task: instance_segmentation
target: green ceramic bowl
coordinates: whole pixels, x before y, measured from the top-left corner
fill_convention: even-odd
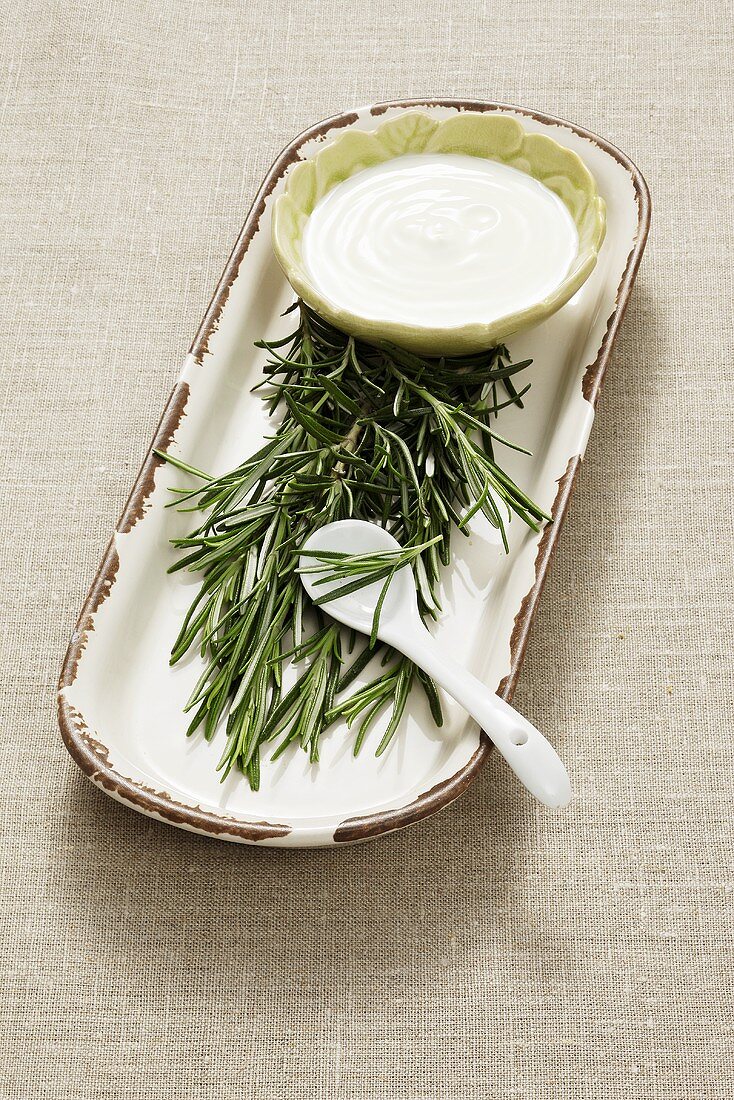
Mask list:
[[[285,191],[275,202],[272,231],[274,252],[293,289],[313,309],[343,331],[370,341],[389,341],[423,355],[467,354],[492,347],[517,331],[540,322],[561,308],[583,284],[594,268],[605,233],[605,206],[594,179],[579,156],[543,134],[527,132],[521,123],[510,116],[466,111],[439,122],[421,111],[410,111],[381,125],[374,131],[347,130],[332,142],[290,171]],[[359,171],[401,155],[422,153],[459,153],[496,160],[532,175],[557,195],[569,210],[579,233],[579,251],[570,272],[548,297],[522,310],[485,323],[478,322],[452,327],[428,327],[367,318],[343,309],[324,297],[312,282],[304,264],[301,244],[306,223],[316,204],[331,188]]]

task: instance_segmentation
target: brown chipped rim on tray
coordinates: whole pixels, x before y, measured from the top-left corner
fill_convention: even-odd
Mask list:
[[[260,841],[287,836],[293,827],[282,823],[246,821],[180,803],[164,792],[155,791],[119,774],[112,768],[105,748],[61,692],[73,683],[97,609],[110,593],[120,562],[112,539],[90,589],[66,653],[59,682],[58,712],[61,734],[69,753],[83,772],[116,799],[146,813],[192,831],[233,840]],[[587,367],[583,381],[583,396],[595,408],[619,327],[623,319],[649,231],[651,208],[649,192],[642,174],[622,152],[601,137],[562,119],[513,105],[468,100],[427,98],[386,102],[372,106],[370,113],[376,117],[394,108],[442,107],[475,111],[510,111],[549,125],[561,125],[594,144],[618,161],[631,177],[638,208],[637,234],[617,291],[617,300],[595,361]],[[360,115],[353,111],[335,115],[302,132],[286,147],[270,168],[251,208],[189,351],[201,365],[248,246],[258,229],[267,198],[291,164],[301,159],[300,150],[305,143],[356,122]],[[463,767],[407,805],[343,821],[334,832],[334,842],[354,842],[394,831],[435,813],[461,795],[485,763],[492,744],[483,732],[477,750]],[[552,510],[553,522],[547,525],[539,542],[535,564],[535,579],[516,616],[510,642],[511,670],[498,687],[498,694],[509,702],[514,694],[533,621],[581,462],[581,455],[570,458],[565,474],[561,477]],[[144,514],[154,486],[155,471],[162,462],[153,452],[167,448],[184,414],[189,395],[187,383],[179,382],[174,388],[115,531],[126,534]]]

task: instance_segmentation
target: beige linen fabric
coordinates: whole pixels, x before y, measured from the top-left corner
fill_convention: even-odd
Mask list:
[[[500,5],[442,0],[254,2],[194,0],[26,0],[5,6],[0,72],[2,184],[2,596],[2,995],[0,999],[0,1096],[20,1099],[396,1100],[729,1098],[734,1090],[732,1015],[732,509],[732,66],[727,4],[678,0],[518,0]],[[461,801],[429,822],[366,847],[301,853],[234,847],[176,831],[117,806],[81,778],[62,747],[55,724],[54,684],[72,623],[230,246],[269,161],[301,127],[351,105],[414,93],[510,100],[572,119],[613,140],[638,163],[652,187],[653,229],[522,677],[517,704],[558,742],[573,771],[578,797],[557,817],[533,805],[495,760]]]

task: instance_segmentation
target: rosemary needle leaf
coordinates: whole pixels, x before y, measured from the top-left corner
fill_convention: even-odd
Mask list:
[[[393,568],[388,575],[382,588],[375,607],[371,629],[369,644],[372,650],[377,642],[377,636],[379,629],[380,618],[385,599],[390,585],[395,575],[395,568]]]

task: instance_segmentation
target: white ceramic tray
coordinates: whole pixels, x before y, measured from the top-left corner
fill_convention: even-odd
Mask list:
[[[387,754],[376,760],[373,752],[381,732],[378,724],[356,760],[352,756],[353,735],[337,725],[323,736],[320,765],[313,766],[296,746],[273,765],[263,759],[261,791],[254,793],[237,773],[220,785],[215,769],[222,742],[186,737],[182,707],[200,671],[196,660],[171,670],[167,658],[182,615],[191,600],[196,579],[165,573],[174,558],[168,539],[185,529],[187,518],[165,509],[169,486],[182,484],[182,475],[154,458],[151,448],[170,449],[196,466],[217,474],[231,468],[258,447],[267,425],[261,401],[249,391],[259,379],[263,359],[252,343],[288,331],[280,314],[293,298],[270,249],[271,207],[291,163],[309,156],[345,127],[369,129],[399,112],[419,107],[440,118],[461,110],[492,110],[519,116],[528,130],[548,133],[580,154],[594,174],[607,204],[608,232],[596,270],[575,297],[546,323],[508,342],[514,359],[533,357],[536,363],[522,377],[533,382],[523,410],[511,408],[502,413],[500,431],[533,450],[533,458],[504,451],[509,472],[543,507],[552,509],[555,521],[538,537],[517,522],[510,525],[511,553],[505,557],[495,531],[483,520],[474,525],[471,539],[454,538],[455,560],[444,581],[444,615],[435,632],[488,684],[510,699],[518,676],[533,616],[592,423],[596,399],[645,243],[649,221],[649,198],[644,180],[631,162],[604,140],[565,122],[517,108],[483,103],[437,100],[372,106],[331,118],[300,135],[278,158],[260,190],[197,335],[72,636],[59,685],[59,724],[70,754],[91,780],[113,797],[138,811],[184,828],[230,840],[290,846],[316,846],[364,839],[414,823],[456,798],[473,779],[487,757],[489,742],[458,706],[447,701],[445,727],[436,730],[421,695],[410,700],[405,719]]]

